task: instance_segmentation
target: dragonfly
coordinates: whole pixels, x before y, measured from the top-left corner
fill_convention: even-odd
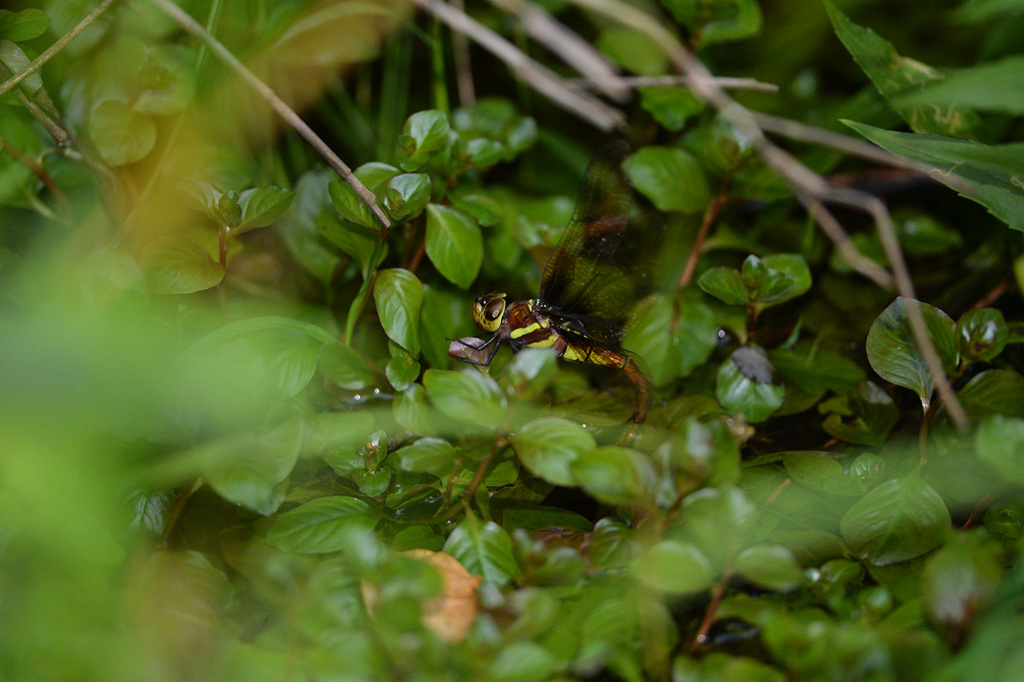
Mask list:
[[[505,292],[494,292],[475,298],[472,318],[479,329],[492,335],[487,339],[467,337],[450,341],[449,356],[473,364],[489,366],[503,341],[507,341],[514,353],[526,348],[548,348],[563,360],[622,371],[636,389],[636,403],[625,440],[631,440],[646,417],[652,385],[647,368],[639,356],[620,347],[625,333],[638,321],[642,307],[638,304],[650,284],[645,265],[653,260],[653,254],[644,254],[630,234],[628,215],[632,200],[632,189],[621,165],[631,151],[623,140],[606,146],[593,157],[586,171],[574,212],[543,272],[537,298],[510,302]]]

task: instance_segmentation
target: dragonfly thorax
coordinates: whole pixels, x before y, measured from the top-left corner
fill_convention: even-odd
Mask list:
[[[478,328],[486,332],[492,333],[497,331],[502,323],[506,308],[506,294],[502,292],[494,292],[478,297],[474,300],[473,319]]]

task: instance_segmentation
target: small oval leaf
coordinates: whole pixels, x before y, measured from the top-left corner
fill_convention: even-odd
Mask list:
[[[955,371],[958,358],[955,341],[953,321],[945,313],[931,305],[898,297],[872,324],[867,337],[866,348],[868,359],[872,367],[883,379],[917,392],[923,408],[927,412],[935,385],[923,356],[918,349],[911,329],[907,311],[908,304],[918,305],[927,325],[930,337],[936,348],[944,369],[948,373]]]
[[[943,500],[933,488],[916,476],[890,480],[876,487],[851,507],[841,519],[840,528],[843,537],[852,553],[876,566],[883,566],[917,557],[941,545],[950,531],[951,520],[949,512]]]
[[[403,269],[397,268],[379,271],[376,276],[373,293],[380,320],[388,337],[408,351],[414,357],[418,356],[420,348],[420,312],[424,295],[423,285],[413,273]]]
[[[710,191],[702,168],[697,160],[683,149],[651,146],[643,149],[634,154],[623,163],[623,168],[637,189],[646,196],[661,210],[695,213],[703,210],[710,197]]]
[[[469,287],[476,277],[483,259],[483,239],[479,228],[472,218],[458,210],[436,204],[428,204],[427,210],[426,251],[431,260],[444,277],[461,288]]]
[[[512,437],[512,445],[519,459],[528,470],[548,482],[556,485],[571,486],[576,485],[576,480],[571,471],[572,463],[578,459],[587,456],[596,446],[593,436],[579,425],[558,417],[543,417],[525,425]]]
[[[267,533],[266,542],[279,549],[302,553],[324,553],[337,551],[346,547],[351,538],[350,529],[372,530],[378,521],[371,513],[369,505],[360,500],[339,495],[312,500],[281,515]]]

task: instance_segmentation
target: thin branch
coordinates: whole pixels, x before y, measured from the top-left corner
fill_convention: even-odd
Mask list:
[[[643,87],[658,88],[679,87],[687,85],[685,77],[675,75],[653,76],[615,76],[606,77],[608,82],[614,82],[630,88],[639,88]],[[777,85],[750,78],[722,77],[714,77],[718,86],[724,89],[754,91],[768,93],[776,93],[779,89]],[[577,78],[570,81],[585,88],[592,89],[605,85],[601,77]]]
[[[603,131],[624,128],[626,123],[624,114],[593,96],[570,84],[546,67],[529,57],[507,40],[454,7],[439,0],[413,0],[416,4],[450,26],[454,30],[466,35],[500,59],[515,73],[539,92],[567,111],[589,122]],[[153,0],[163,2],[167,0]]]
[[[929,177],[933,177],[934,168],[907,157],[894,154],[871,143],[822,128],[767,114],[752,112],[756,122],[763,130],[781,135],[790,139],[806,142],[830,148],[846,154],[893,167],[907,169]],[[955,175],[944,178],[944,183],[959,192],[973,192],[971,186]]]
[[[834,188],[794,157],[770,142],[765,136],[754,115],[726,94],[717,84],[705,65],[686,49],[664,26],[649,14],[620,0],[572,0],[577,4],[613,18],[621,24],[645,33],[658,45],[685,79],[687,85],[695,95],[716,109],[732,126],[736,135],[748,141],[758,152],[767,165],[780,173],[798,196],[805,195],[823,202],[834,202],[866,212],[874,219],[884,248],[890,263],[898,292],[910,301],[916,301],[916,295],[885,203],[871,194],[846,188]],[[920,310],[916,304],[907,305],[908,317],[915,341],[926,362],[952,421],[961,431],[967,427],[968,420],[946,376]]]
[[[59,52],[109,8],[116,0],[104,0],[74,27],[35,59],[31,61],[25,69],[0,85],[0,96],[9,91],[30,75],[34,73]]]
[[[856,248],[852,241],[839,222],[822,202],[817,197],[805,192],[796,192],[798,199],[826,235],[831,240],[845,262],[857,272],[871,280],[881,287],[888,289],[893,288],[895,282],[891,273],[863,254]]]
[[[386,230],[391,225],[390,221],[377,204],[373,193],[360,182],[345,163],[334,152],[275,92],[244,65],[222,44],[194,19],[169,0],[152,0],[150,1],[170,17],[186,31],[202,43],[217,57],[240,76],[291,126],[300,134],[357,193]]]
[[[584,80],[618,102],[628,101],[631,87],[623,83],[614,64],[591,44],[583,39],[576,33],[558,21],[539,5],[525,0],[490,0],[491,3],[519,17],[527,34],[540,43],[585,77]]]
[[[29,112],[44,128],[57,143],[58,145],[63,146],[69,141],[70,137],[67,131],[63,128],[44,110],[24,92],[24,88],[18,88],[15,93],[18,98]]]
[[[456,86],[459,97],[460,106],[469,107],[475,103],[476,98],[472,72],[472,66],[469,51],[469,41],[465,34],[458,32],[452,32],[452,43],[453,59],[455,67]],[[464,12],[464,0],[452,0],[453,6]]]

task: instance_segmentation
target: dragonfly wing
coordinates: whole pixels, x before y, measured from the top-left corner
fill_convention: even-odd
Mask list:
[[[629,316],[629,302],[634,293],[627,268],[618,266],[615,261],[627,227],[632,191],[621,165],[631,151],[625,141],[618,141],[605,147],[595,155],[588,167],[573,215],[546,267],[541,282],[540,298],[543,307],[562,312],[566,317],[603,319],[602,329],[587,330],[607,342],[616,343],[621,337],[621,330]]]

